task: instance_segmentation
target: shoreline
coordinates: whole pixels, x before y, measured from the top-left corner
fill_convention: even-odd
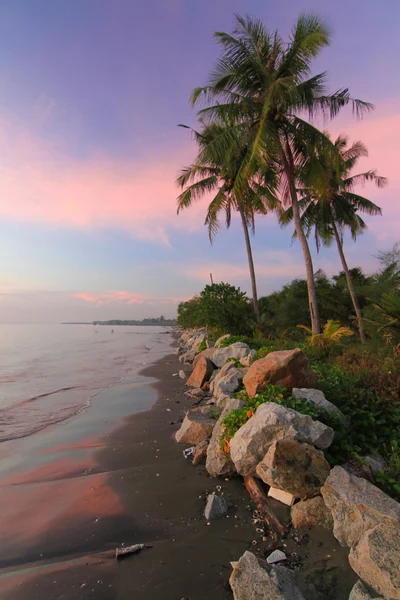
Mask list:
[[[72,470],[69,474],[63,464],[64,478],[52,485],[60,488],[66,502],[72,497],[68,484],[78,483],[76,498],[60,523],[53,520],[52,529],[43,531],[47,556],[31,556],[31,562],[20,560],[20,568],[15,563],[2,570],[0,580],[0,598],[6,600],[54,600],[61,598],[68,600],[95,598],[101,600],[161,599],[220,600],[233,598],[228,583],[231,570],[230,562],[237,560],[247,548],[262,556],[267,545],[260,542],[253,523],[251,502],[240,478],[225,479],[211,479],[202,464],[196,467],[183,458],[184,445],[176,443],[172,436],[179,427],[185,409],[193,404],[183,396],[185,382],[174,376],[182,367],[176,354],[169,354],[140,370],[139,377],[148,378],[146,387],[158,395],[151,408],[123,417],[121,424],[109,433],[96,439],[88,439],[72,451],[85,459],[92,457],[90,470]],[[315,553],[316,568],[324,569],[326,565],[321,556],[332,555],[331,570],[342,565],[343,550],[334,539],[324,539],[313,542],[287,542],[300,554]],[[203,514],[207,494],[215,490],[217,486],[221,487],[231,507],[226,517],[207,524]],[[136,543],[153,544],[152,548],[117,563],[114,557],[115,547]],[[51,509],[51,500],[47,507],[40,506],[41,511]],[[285,508],[278,505],[277,510],[285,512]]]

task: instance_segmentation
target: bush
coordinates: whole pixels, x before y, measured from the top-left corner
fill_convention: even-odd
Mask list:
[[[187,302],[179,304],[177,321],[179,325],[186,328],[206,326],[214,331],[214,336],[218,333],[230,333],[236,335],[247,335],[251,333],[254,319],[254,313],[251,301],[247,297],[245,293],[238,288],[226,283],[219,283],[206,286],[199,296],[192,299]]]

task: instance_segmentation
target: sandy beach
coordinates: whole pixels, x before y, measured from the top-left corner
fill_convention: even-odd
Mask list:
[[[249,547],[263,557],[270,546],[269,542],[262,543],[252,523],[252,509],[241,479],[211,480],[203,466],[195,467],[181,455],[184,446],[176,444],[172,438],[189,402],[183,397],[185,383],[175,375],[180,368],[176,355],[172,353],[144,370],[134,382],[125,381],[104,392],[88,410],[58,426],[26,439],[3,444],[0,448],[3,468],[8,464],[8,475],[1,474],[1,499],[0,600],[112,599],[219,600],[232,597],[228,583],[231,565]],[[351,571],[343,578],[345,553],[331,535],[321,535],[317,533],[314,538],[288,540],[287,549],[296,552],[298,560],[311,555],[312,569],[326,570],[329,562],[330,586],[340,585],[347,594],[355,580]],[[227,516],[208,525],[203,515],[206,495],[214,490],[219,485],[232,506]],[[152,548],[118,562],[114,558],[116,547],[136,543],[150,544]],[[132,414],[132,393],[143,412]],[[25,456],[23,471],[18,464],[18,453]],[[341,568],[341,582],[336,582],[336,568]],[[276,505],[284,518],[286,508]],[[320,584],[326,585],[325,575]]]

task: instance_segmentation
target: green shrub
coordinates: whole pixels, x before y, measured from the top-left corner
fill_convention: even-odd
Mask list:
[[[199,353],[207,349],[207,345],[206,340],[203,340],[200,345],[198,349],[198,353]]]

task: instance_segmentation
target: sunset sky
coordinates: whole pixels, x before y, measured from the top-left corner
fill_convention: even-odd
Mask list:
[[[204,224],[204,203],[176,216],[176,179],[180,168],[192,162],[195,149],[188,133],[176,125],[180,123],[195,124],[195,114],[188,102],[193,88],[204,83],[220,52],[212,33],[217,30],[231,31],[234,13],[260,16],[271,29],[277,28],[286,36],[301,10],[318,11],[332,29],[332,44],[315,63],[315,72],[328,70],[331,91],[349,86],[353,95],[376,104],[376,110],[358,123],[348,111],[326,127],[334,134],[347,132],[352,140],[360,139],[368,145],[370,156],[361,163],[363,169],[376,168],[391,181],[386,189],[360,189],[383,208],[384,216],[369,220],[369,231],[355,243],[346,240],[345,249],[351,266],[361,265],[367,272],[377,268],[376,251],[388,248],[400,237],[400,153],[399,0],[301,0],[140,0],[0,0],[0,322],[49,322],[175,315],[177,303],[202,290],[212,272],[215,280],[224,280],[250,290],[243,234],[236,220],[229,231],[222,230],[211,247]],[[273,216],[259,219],[253,241],[260,296],[305,273],[299,244],[291,241],[291,229],[281,230]],[[341,267],[334,247],[315,256],[315,268],[323,268],[330,276]]]

